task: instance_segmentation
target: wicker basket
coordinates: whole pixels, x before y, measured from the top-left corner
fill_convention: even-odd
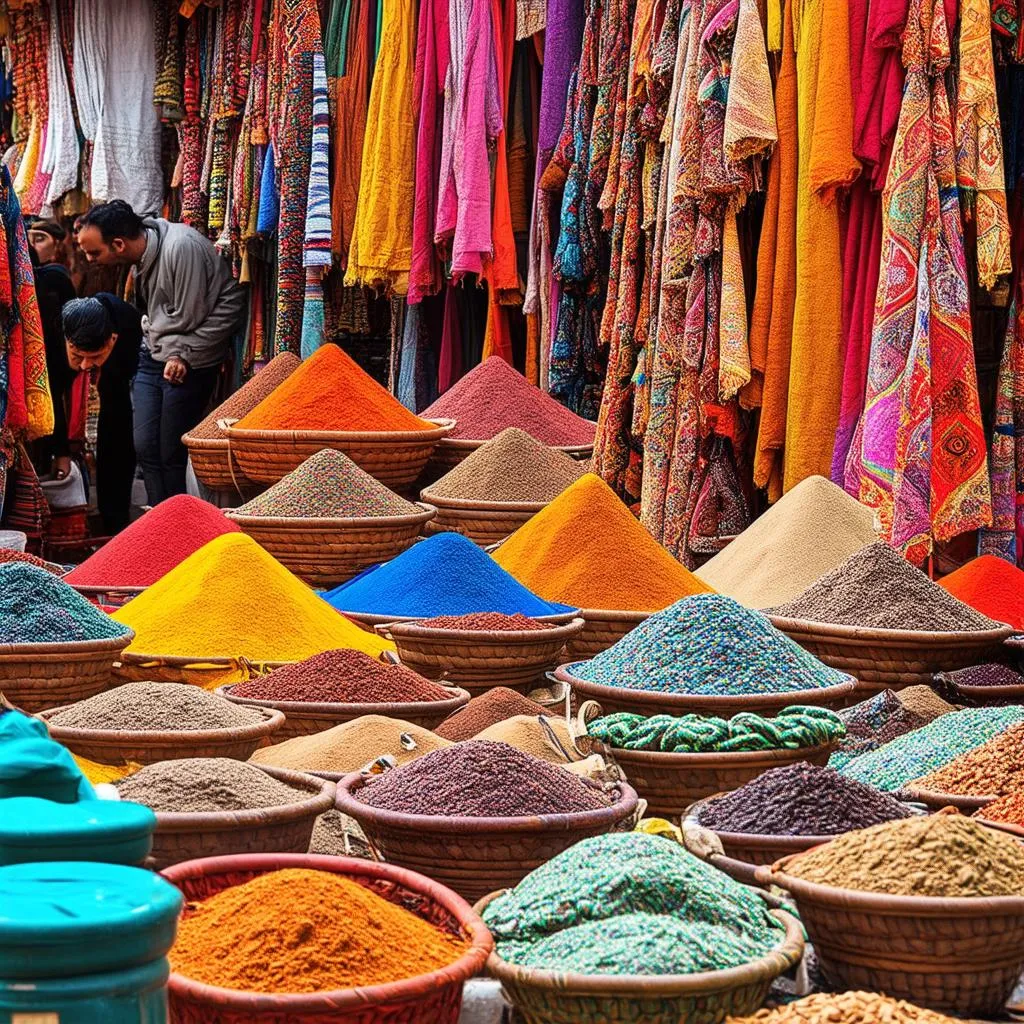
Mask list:
[[[344,616],[371,632],[375,632],[382,636],[386,635],[386,628],[396,623],[417,622],[432,616],[386,615],[351,611],[335,606]],[[580,614],[577,610],[572,610],[565,612],[539,616],[530,616],[539,622],[562,625],[570,622]]]
[[[302,796],[289,804],[237,811],[198,812],[156,812],[156,828],[147,866],[154,870],[162,870],[172,865],[202,857],[216,857],[233,854],[272,853],[303,853],[307,851],[317,816],[331,809],[335,798],[335,783],[298,772],[260,765],[252,766],[302,792]]]
[[[975,707],[1011,705],[1024,704],[1024,685],[976,686],[957,684],[950,676],[940,673],[937,678],[952,696],[954,703]]]
[[[604,714],[627,712],[652,716],[659,714],[679,716],[690,713],[712,716],[730,717],[738,712],[750,712],[770,717],[792,705],[808,705],[840,708],[854,691],[855,681],[851,678],[846,682],[822,688],[753,695],[695,695],[633,689],[624,687],[611,687],[583,680],[573,674],[574,663],[557,668],[554,676],[572,687],[581,703],[587,700],[597,701]]]
[[[584,609],[579,612],[585,622],[584,628],[569,645],[567,653],[569,658],[575,661],[588,660],[613,646],[629,632],[648,618],[653,613],[647,612],[619,611],[592,609]]]
[[[124,636],[112,639],[40,644],[0,644],[0,692],[8,702],[29,714],[82,700],[102,692],[117,684],[113,669],[125,647],[133,641],[134,633],[128,631]]]
[[[945,807],[954,807],[965,814],[971,814],[997,799],[996,795],[963,795],[940,792],[912,785],[904,786],[899,795],[902,799],[915,802],[921,803],[933,810],[940,810]]]
[[[792,894],[826,980],[838,988],[883,992],[925,1007],[968,1016],[996,1014],[1002,1010],[1024,968],[1024,897],[956,898],[900,896],[843,889],[804,881],[786,873],[793,856],[771,865],[757,868],[758,880],[784,888]]]
[[[207,858],[177,865],[163,874],[182,890],[187,902],[204,900],[227,888],[239,885],[271,871],[296,868],[326,871],[342,875],[450,933],[464,937],[470,945],[462,956],[444,969],[387,984],[309,994],[272,995],[231,990],[197,983],[174,972],[169,981],[170,1019],[176,1024],[401,1024],[457,1024],[461,1008],[464,982],[481,971],[494,944],[483,922],[464,900],[427,877],[392,866],[344,857],[289,854]]]
[[[165,760],[202,757],[222,757],[245,760],[260,746],[268,742],[284,724],[285,716],[280,711],[260,708],[263,720],[252,725],[200,730],[150,731],[136,731],[74,728],[49,725],[50,718],[67,707],[60,707],[42,713],[41,717],[47,721],[51,738],[63,744],[79,756],[102,764],[123,764],[127,762],[150,764]]]
[[[408,489],[420,475],[437,443],[456,426],[453,420],[436,420],[437,427],[428,430],[368,432],[322,431],[279,431],[245,430],[228,424],[226,432],[232,456],[246,478],[254,483],[270,485],[277,482],[323,448],[342,452],[363,470],[394,490]]]
[[[275,743],[298,736],[312,735],[366,715],[379,715],[407,722],[429,730],[435,728],[450,715],[468,703],[471,694],[463,689],[453,688],[451,697],[443,700],[402,703],[325,703],[290,701],[276,701],[235,697],[232,685],[217,688],[217,694],[238,705],[275,711],[284,715],[284,724],[274,736]]]
[[[640,797],[647,800],[649,814],[669,818],[679,818],[690,804],[709,796],[738,788],[768,770],[803,761],[817,765],[825,765],[837,744],[831,743],[808,748],[739,752],[671,753],[656,751],[637,751],[610,747],[595,741],[592,749],[618,764]]]
[[[345,582],[371,566],[392,559],[412,545],[436,511],[431,506],[418,504],[420,511],[400,516],[345,518],[295,518],[247,516],[231,510],[226,515],[244,532],[311,587],[330,587]]]
[[[376,857],[423,872],[467,898],[476,901],[496,889],[514,886],[531,871],[584,838],[609,832],[636,810],[637,794],[628,784],[615,784],[615,801],[611,806],[583,812],[522,817],[475,818],[416,815],[370,807],[355,796],[367,781],[359,772],[348,775],[338,783],[336,807],[343,813],[356,820],[366,835]]]
[[[546,502],[525,503],[501,502],[448,498],[440,497],[428,487],[421,492],[421,499],[437,509],[437,515],[425,528],[425,533],[453,532],[460,533],[482,547],[488,547],[506,538],[546,506]]]
[[[435,479],[446,473],[459,464],[473,452],[486,443],[490,439],[476,440],[444,437],[438,444],[431,455],[427,469],[428,473]],[[566,454],[577,461],[589,460],[593,454],[593,444],[585,445],[572,445],[568,446],[546,445]]]
[[[125,651],[114,667],[114,673],[119,681],[152,681],[180,683],[197,685],[205,689],[213,689],[225,683],[226,676],[232,675],[244,678],[265,674],[292,662],[267,662],[253,663],[244,658],[192,658],[135,653]]]
[[[488,973],[500,981],[505,995],[528,1024],[582,1024],[586,1022],[605,1022],[645,1024],[712,1024],[733,1015],[747,1016],[761,1007],[774,980],[800,962],[805,946],[801,925],[792,915],[780,910],[771,911],[785,926],[785,935],[777,947],[764,957],[736,968],[685,975],[644,976],[630,975],[604,975],[592,976],[516,966],[492,952],[487,962]],[[494,892],[476,905],[479,912],[501,892]]]
[[[565,646],[584,626],[582,618],[575,618],[563,625],[552,625],[540,630],[462,630],[430,628],[414,622],[399,622],[377,630],[395,643],[400,660],[411,669],[430,679],[442,679],[451,684],[461,686],[475,696],[496,686],[503,686],[525,693],[539,682],[547,671],[555,667]]]
[[[232,457],[229,441],[226,437],[209,438],[199,438],[186,434],[181,439],[187,450],[192,467],[197,480],[213,491],[241,493],[247,480]]]
[[[930,684],[934,674],[991,661],[1014,630],[1009,626],[983,631],[932,632],[894,630],[827,624],[769,615],[773,625],[829,666],[857,678],[857,699],[885,689],[898,689],[917,684]]]
[[[108,587],[77,585],[73,583],[68,584],[80,594],[97,605],[109,607],[121,607],[129,602],[133,598],[144,591],[146,587]]]

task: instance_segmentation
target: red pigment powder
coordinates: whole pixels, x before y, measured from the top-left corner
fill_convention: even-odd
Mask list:
[[[220,535],[240,531],[238,526],[226,518],[222,511],[209,503],[188,495],[179,495],[167,499],[151,509],[68,574],[65,581],[74,586],[105,587],[146,587],[156,582],[197,550]]]
[[[439,629],[488,631],[495,630],[508,631],[531,630],[541,630],[549,628],[550,624],[543,623],[518,613],[512,615],[493,612],[487,612],[455,616],[440,616],[420,621],[418,625]]]
[[[538,441],[555,446],[592,445],[595,437],[595,424],[576,415],[529,382],[499,356],[492,356],[471,371],[420,414],[429,419],[448,418],[456,420],[456,427],[449,437],[477,440],[489,440],[508,427],[521,428]]]
[[[992,555],[983,555],[969,562],[940,581],[940,585],[955,597],[997,622],[1005,622],[1019,630],[1024,628],[1024,572],[1005,560]]]
[[[427,702],[451,699],[454,693],[444,687],[428,680],[404,666],[383,663],[361,652],[349,649],[336,649],[316,655],[304,661],[277,669],[266,675],[235,685],[231,695],[248,699],[334,703],[394,703]]]

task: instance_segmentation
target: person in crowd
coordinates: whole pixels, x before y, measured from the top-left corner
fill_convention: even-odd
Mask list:
[[[65,340],[65,361],[73,377],[80,373],[98,374],[99,410],[96,445],[96,476],[97,504],[105,534],[112,535],[128,525],[136,463],[133,439],[132,379],[136,376],[143,337],[141,316],[135,308],[109,293],[101,293],[91,298],[75,298],[65,304],[62,311],[62,329]]]
[[[186,490],[187,453],[180,438],[203,417],[234,336],[242,325],[245,307],[244,293],[231,274],[230,267],[207,238],[189,226],[157,218],[140,218],[125,201],[116,200],[93,207],[82,218],[76,240],[89,262],[134,267],[135,302],[142,315],[143,340],[134,387],[135,410],[134,443],[151,505]]]
[[[66,267],[68,259],[66,248],[67,232],[56,220],[36,220],[28,225],[27,232],[29,244],[41,267],[56,265]]]

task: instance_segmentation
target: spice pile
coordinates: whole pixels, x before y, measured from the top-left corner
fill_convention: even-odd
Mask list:
[[[776,629],[762,613],[744,608],[732,599],[719,595],[697,595],[682,600],[644,621],[613,646],[589,661],[572,666],[572,673],[582,679],[604,685],[651,691],[707,695],[727,695],[779,693],[821,688],[848,682],[849,677],[825,665]]]
[[[854,759],[840,769],[844,775],[887,791],[898,790],[912,780],[923,776],[947,764],[959,755],[980,746],[1010,727],[1024,721],[1024,707],[1011,706],[1003,708],[981,708],[967,709],[942,716],[921,728],[898,737],[878,748]]]
[[[538,715],[519,715],[494,724],[476,735],[475,740],[506,744],[537,758],[556,764],[564,764],[582,759],[582,755],[576,752],[572,736],[564,719]]]
[[[28,552],[17,551],[6,548],[0,548],[0,564],[13,563],[24,563],[53,572],[57,570],[51,568],[52,564]],[[63,575],[63,569],[59,570]]]
[[[954,597],[882,541],[864,547],[789,603],[769,609],[772,615],[825,623],[888,629],[944,632],[990,630],[1000,625]]]
[[[243,417],[258,405],[302,363],[295,353],[285,352],[276,356],[237,391],[217,407],[189,432],[190,437],[204,439],[226,438],[225,432],[217,425],[220,420],[236,420]]]
[[[296,803],[307,799],[312,795],[310,791],[294,788],[252,765],[229,758],[193,758],[159,762],[144,767],[116,784],[121,799],[143,804],[158,812],[190,813],[249,810]]]
[[[68,574],[65,580],[72,585],[88,587],[149,587],[210,541],[224,534],[239,532],[239,527],[228,519],[222,511],[209,503],[188,495],[178,495],[169,498],[149,510]]]
[[[335,344],[324,344],[306,360],[271,393],[234,425],[239,429],[260,431],[291,430],[324,431],[414,431],[435,429],[435,425],[413,414],[371,377],[346,353]]]
[[[488,612],[542,616],[572,611],[569,607],[542,600],[498,566],[492,558],[464,536],[453,533],[440,533],[415,544],[391,561],[372,569],[326,593],[324,597],[332,606],[344,612],[416,618]]]
[[[421,497],[428,503],[434,498],[470,501],[520,503],[547,503],[554,499],[586,472],[584,466],[563,452],[539,442],[524,431],[509,427],[471,453],[459,464],[425,490]]]
[[[650,717],[623,712],[596,719],[588,725],[588,734],[613,748],[682,753],[728,752],[809,748],[832,742],[844,736],[845,728],[839,715],[825,708],[792,706],[770,719],[751,713],[740,713],[728,720],[692,714],[682,716],[658,715]]]
[[[448,717],[435,731],[436,735],[454,742],[473,738],[496,723],[518,716],[536,716],[548,714],[546,709],[519,693],[506,687],[495,687],[471,699],[468,703]]]
[[[450,817],[514,817],[591,811],[609,806],[609,798],[597,787],[560,768],[503,743],[470,740],[428,754],[412,763],[369,778],[365,786],[356,793],[357,800],[370,807],[416,815],[434,815]]]
[[[919,684],[896,691],[897,698],[906,709],[931,721],[943,715],[955,711],[957,707],[942,699],[930,686]]]
[[[1024,829],[1024,789],[1018,789],[988,804],[975,812],[975,817],[1010,824]]]
[[[225,890],[189,908],[179,924],[176,941],[170,955],[172,969],[190,979],[223,988],[266,993],[311,993],[390,983],[446,967],[465,953],[466,943],[351,880],[330,872],[302,869],[274,871]]]
[[[792,600],[863,547],[877,539],[873,512],[825,477],[815,476],[804,480],[787,493],[722,550],[698,570],[699,577],[715,590],[727,595],[752,608],[766,608]]]
[[[59,643],[118,638],[126,635],[127,629],[90,603],[67,584],[45,570],[24,562],[0,563],[0,644],[28,644]]]
[[[775,836],[820,836],[835,835],[911,816],[911,810],[891,796],[865,784],[848,779],[829,768],[797,763],[767,771],[738,789],[708,801],[699,811],[698,824],[713,830]]]
[[[495,551],[494,560],[526,586],[544,598],[581,608],[636,611],[657,611],[684,596],[706,592],[710,589],[669,554],[646,530],[602,479],[589,472],[507,538]]]
[[[235,509],[232,515],[262,517],[305,518],[348,518],[400,516],[414,514],[422,510],[405,500],[361,469],[342,453],[331,449],[324,449],[307,459],[298,467],[260,495]]]
[[[455,419],[456,427],[449,437],[458,439],[487,440],[509,427],[518,427],[545,444],[560,446],[586,446],[594,444],[595,424],[576,415],[547,394],[530,383],[499,356],[491,356],[468,373],[424,411],[421,416],[430,419]]]
[[[151,682],[131,682],[70,705],[48,719],[50,725],[66,728],[124,731],[194,731],[251,726],[264,721],[264,716],[258,709],[236,705],[214,694],[192,685]]]
[[[986,743],[955,758],[941,768],[907,784],[910,790],[920,789],[966,796],[1002,796],[1019,789],[1024,789],[1024,724],[1010,728]]]
[[[511,615],[493,612],[484,612],[458,616],[438,616],[421,621],[418,625],[438,629],[478,631],[536,631],[548,628],[549,624],[537,621],[521,614]]]
[[[401,720],[369,714],[316,734],[295,737],[274,745],[257,749],[250,758],[250,762],[303,771],[323,771],[343,774],[359,770],[377,758],[386,755],[393,757],[398,764],[406,763],[432,751],[451,746],[450,742],[423,728]]]
[[[955,688],[963,686],[972,687],[985,687],[1024,686],[1024,676],[1008,666],[1000,663],[987,663],[979,665],[966,667],[943,675],[943,678]]]
[[[726,1018],[725,1024],[882,1024],[962,1024],[959,1019],[876,993],[859,991],[848,991],[840,993],[817,993],[772,1009],[762,1009],[750,1016]]]
[[[788,865],[787,872],[806,881],[843,888],[894,895],[948,897],[1024,896],[1024,847],[1009,835],[995,831],[959,814],[940,812],[932,815],[916,816],[848,833],[800,856]]]
[[[296,664],[284,666],[267,674],[235,685],[231,691],[231,696],[254,700],[338,703],[401,703],[449,700],[455,695],[452,691],[421,676],[405,666],[384,663],[361,652],[349,649],[326,651]]]
[[[255,663],[298,661],[325,650],[348,647],[376,655],[394,645],[364,630],[337,613],[254,541],[242,533],[231,533],[214,539],[113,615],[114,619],[135,630],[136,636],[129,650],[153,655],[204,658],[246,658]]]
[[[993,555],[983,555],[974,559],[941,580],[940,585],[956,598],[993,620],[1007,623],[1018,630],[1024,629],[1024,572],[1006,560]]]
[[[497,953],[507,961],[528,967],[586,974],[682,974],[733,967],[764,956],[783,939],[782,928],[753,889],[747,888],[665,839],[636,832],[611,834],[581,841],[532,872],[514,888],[492,901],[482,914],[495,939]]]
[[[926,725],[932,720],[907,708],[893,690],[885,690],[851,707],[840,710],[839,714],[846,728],[846,735],[830,759],[830,765],[837,769],[854,758],[877,748],[897,737]]]

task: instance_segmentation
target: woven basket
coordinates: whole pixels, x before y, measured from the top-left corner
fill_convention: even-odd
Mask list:
[[[50,718],[67,707],[45,711],[41,716],[48,724],[50,736],[81,757],[103,764],[123,764],[127,762],[150,764],[165,760],[202,757],[222,757],[245,760],[259,747],[270,740],[284,724],[285,716],[278,710],[260,709],[263,720],[252,725],[200,730],[138,731],[74,728],[49,725]]]
[[[525,693],[539,682],[547,671],[555,667],[565,646],[584,627],[582,618],[575,618],[563,625],[552,625],[540,630],[460,630],[431,628],[412,622],[399,622],[377,630],[395,643],[400,660],[409,668],[430,679],[442,679],[450,684],[463,687],[475,696],[497,686],[504,686]]]
[[[186,434],[181,439],[187,450],[196,479],[211,490],[222,492],[240,492],[247,482],[246,478],[233,460],[229,442],[226,437],[208,438],[199,438]]]
[[[961,795],[932,790],[912,785],[904,786],[899,795],[902,799],[921,803],[933,810],[939,810],[948,806],[954,807],[965,814],[971,814],[997,799],[996,795]]]
[[[773,981],[800,962],[805,946],[801,925],[792,915],[780,910],[771,911],[785,926],[785,935],[776,948],[764,957],[735,968],[684,975],[586,975],[516,966],[492,952],[487,961],[488,973],[501,982],[504,993],[527,1024],[583,1024],[588,1021],[628,1024],[712,1024],[734,1015],[744,1017],[762,1007]],[[495,891],[476,905],[479,912],[502,893]]]
[[[1024,704],[1024,685],[976,686],[957,684],[948,675],[940,673],[937,678],[951,693],[955,703],[976,707]]]
[[[121,607],[129,602],[133,598],[144,591],[147,587],[108,587],[79,585],[71,583],[69,585],[81,595],[96,604],[108,607]]]
[[[991,820],[981,816],[975,818],[978,823],[995,830],[1007,833],[1024,842],[1024,826],[1017,825],[1013,823]]]
[[[163,874],[182,890],[187,903],[201,900],[275,870],[292,869],[321,870],[344,876],[447,932],[464,938],[469,944],[464,954],[446,968],[393,983],[309,994],[274,995],[237,991],[197,983],[173,971],[169,983],[170,1019],[176,1024],[399,1024],[457,1024],[461,1008],[464,982],[481,971],[494,943],[480,918],[464,900],[427,877],[392,866],[344,857],[289,854],[207,858],[177,865]]]
[[[114,667],[114,673],[118,680],[171,682],[197,685],[205,689],[213,689],[224,683],[225,673],[236,673],[246,678],[267,673],[292,662],[267,662],[253,663],[244,658],[192,658],[135,653],[125,651]]]
[[[636,751],[610,747],[594,741],[593,750],[618,764],[640,797],[646,800],[651,815],[678,819],[689,805],[708,796],[738,788],[768,770],[803,761],[817,765],[825,765],[837,744],[833,743],[794,750],[787,749],[744,752],[672,753],[656,751]]]
[[[298,736],[312,735],[366,715],[379,715],[407,722],[429,730],[435,728],[450,715],[468,703],[470,695],[465,689],[453,688],[451,697],[443,700],[402,703],[325,703],[290,701],[275,701],[237,697],[232,694],[234,687],[229,685],[217,688],[217,694],[238,705],[276,711],[284,715],[284,723],[273,739],[275,743]]]
[[[298,772],[260,765],[253,765],[272,777],[304,793],[292,803],[264,808],[234,811],[198,812],[156,812],[156,828],[147,866],[154,870],[163,870],[171,865],[204,857],[216,857],[233,854],[272,853],[303,853],[307,851],[317,816],[331,809],[335,798],[335,784]]]
[[[128,631],[123,637],[110,639],[41,644],[0,644],[0,693],[13,705],[28,713],[33,713],[85,699],[109,689],[117,683],[113,670],[125,647],[133,641],[134,633]]]
[[[258,484],[274,484],[296,468],[308,458],[324,449],[339,450],[366,472],[396,491],[409,488],[420,475],[437,443],[456,426],[453,420],[436,420],[437,427],[427,430],[360,432],[330,431],[271,431],[239,429],[233,425],[225,426],[232,457],[247,479]]]
[[[478,440],[444,437],[437,445],[429,460],[428,473],[436,479],[461,463],[466,457],[486,443],[488,439]],[[577,461],[589,460],[593,454],[593,444],[585,445],[572,445],[568,446],[546,445],[570,456]]]
[[[826,980],[840,989],[878,991],[928,1008],[969,1016],[999,1014],[1024,969],[1024,897],[954,898],[900,896],[843,889],[804,881],[785,872],[793,856],[757,869],[758,880],[784,888],[792,894]]]
[[[346,518],[296,518],[247,516],[231,510],[227,514],[243,531],[306,583],[314,587],[335,586],[352,578],[371,566],[392,559],[412,545],[436,511],[431,506],[419,504],[419,512],[398,516]]]
[[[567,653],[569,658],[575,661],[588,660],[613,646],[629,632],[648,618],[653,613],[591,609],[584,609],[579,612],[585,622],[584,628],[569,644]]]
[[[986,631],[932,632],[894,630],[827,624],[769,615],[773,625],[829,666],[857,678],[857,699],[885,689],[900,689],[911,685],[930,684],[935,673],[949,671],[994,660],[1004,641],[1015,632],[1009,625]]]
[[[415,815],[370,807],[355,796],[367,781],[359,772],[347,775],[338,785],[336,806],[342,813],[356,820],[366,835],[376,857],[415,870],[423,871],[469,900],[477,900],[496,889],[514,886],[531,871],[582,839],[612,831],[616,825],[634,813],[638,794],[624,782],[615,786],[616,801],[610,806],[591,811],[523,817],[476,818]]]
[[[680,716],[689,713],[728,718],[739,712],[750,712],[770,717],[793,705],[840,707],[854,691],[855,683],[853,679],[828,687],[777,693],[746,695],[695,695],[633,689],[624,687],[611,687],[583,680],[573,674],[574,663],[558,667],[555,672],[556,678],[569,684],[576,693],[579,701],[593,700],[599,703],[603,714],[626,712],[651,716],[662,714]]]
[[[370,632],[374,632],[385,636],[384,627],[389,627],[396,623],[417,622],[432,616],[385,615],[371,613],[355,612],[334,606],[346,617]],[[577,610],[571,610],[566,612],[540,616],[530,616],[539,622],[562,625],[570,622],[580,614]]]
[[[521,503],[460,499],[440,497],[428,488],[421,492],[421,499],[437,509],[437,515],[425,528],[425,533],[453,532],[460,533],[482,547],[488,547],[506,538],[546,506],[548,502]]]

